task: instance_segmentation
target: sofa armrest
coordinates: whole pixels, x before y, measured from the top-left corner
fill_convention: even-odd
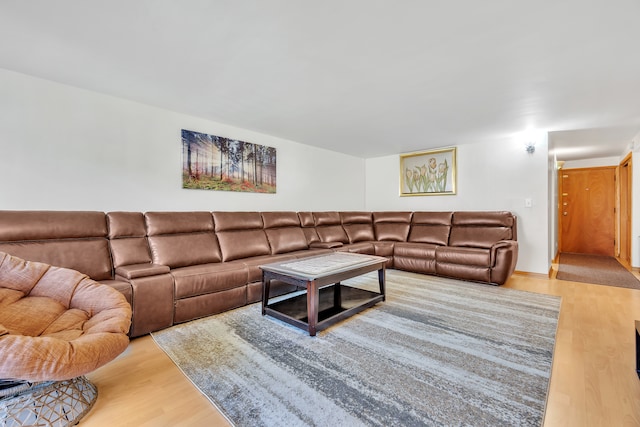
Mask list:
[[[116,275],[124,278],[128,280],[145,277],[169,273],[171,269],[167,266],[158,264],[143,263],[145,264],[136,264],[117,267],[115,271]]]
[[[491,282],[501,285],[505,283],[506,281],[514,272],[518,257],[518,242],[513,240],[497,241],[491,248],[490,258],[491,266]]]
[[[131,338],[169,327],[173,324],[174,296],[174,280],[168,266],[157,264],[145,263],[118,267],[116,271],[116,278],[115,283],[127,283],[131,288],[130,302],[132,306],[132,322],[130,333]]]
[[[339,242],[314,242],[309,245],[311,249],[312,248],[321,248],[325,249],[338,248],[343,246],[343,243]]]
[[[502,240],[504,241],[499,241],[492,245],[490,253],[490,265],[495,266],[498,259],[498,252],[502,250],[513,251],[513,250],[517,251],[518,245],[516,241],[510,240]]]

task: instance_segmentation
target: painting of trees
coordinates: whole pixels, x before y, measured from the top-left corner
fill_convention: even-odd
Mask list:
[[[271,193],[276,193],[276,148],[187,130],[182,130],[183,188],[231,191]]]

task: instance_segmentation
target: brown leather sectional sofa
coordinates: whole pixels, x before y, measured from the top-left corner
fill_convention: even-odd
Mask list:
[[[515,269],[518,251],[516,217],[509,212],[160,212],[31,211],[0,211],[0,251],[26,259],[77,270],[122,292],[133,307],[130,335],[135,337],[179,323],[228,310],[261,300],[261,265],[334,251],[346,251],[385,256],[389,268],[500,285],[508,279]],[[275,290],[282,293],[294,290],[289,285],[279,284]]]

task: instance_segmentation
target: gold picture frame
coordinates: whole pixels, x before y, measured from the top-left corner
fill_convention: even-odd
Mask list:
[[[457,173],[456,168],[456,156],[457,152],[456,147],[449,147],[440,149],[400,154],[400,196],[452,195],[456,194]]]

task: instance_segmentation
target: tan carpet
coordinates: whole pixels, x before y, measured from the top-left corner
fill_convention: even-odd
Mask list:
[[[557,279],[562,280],[589,283],[635,289],[640,289],[640,281],[617,261],[614,257],[596,255],[572,253],[561,253],[559,257],[559,266],[557,275]]]

